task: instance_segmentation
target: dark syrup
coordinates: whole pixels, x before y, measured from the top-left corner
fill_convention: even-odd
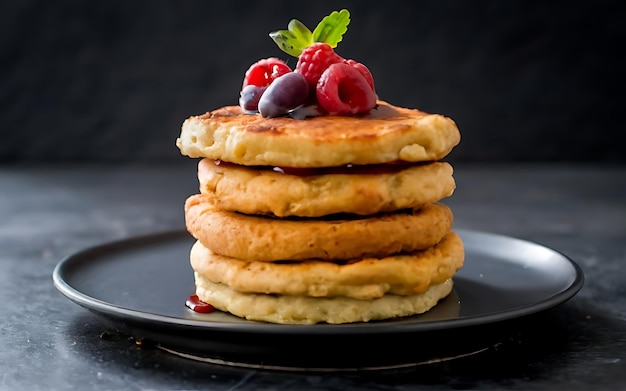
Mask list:
[[[286,175],[303,176],[309,176],[331,174],[391,174],[424,163],[412,163],[401,161],[393,161],[393,162],[365,165],[357,165],[349,164],[341,166],[331,167],[296,167],[262,166],[247,166],[250,168],[261,170],[269,170]],[[238,165],[220,160],[215,160],[214,164],[218,166],[235,167]]]

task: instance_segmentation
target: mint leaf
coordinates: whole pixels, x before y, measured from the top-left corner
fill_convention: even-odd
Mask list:
[[[281,30],[269,33],[269,35],[279,47],[283,51],[292,56],[297,57],[301,54],[302,50],[313,43],[311,31],[301,22],[293,18],[288,25],[288,30]]]
[[[279,47],[279,48],[291,56],[298,57],[306,47],[316,42],[322,42],[327,43],[334,48],[342,40],[342,36],[346,33],[348,24],[350,23],[350,13],[346,8],[339,11],[334,11],[329,15],[323,18],[312,33],[303,23],[296,19],[293,19],[289,22],[287,30],[280,30],[272,32],[269,35]]]
[[[294,34],[288,30],[280,30],[269,33],[270,38],[271,37],[281,50],[292,56],[297,57],[299,56],[305,46],[298,42],[298,38]]]
[[[292,19],[288,25],[288,30],[297,38],[298,42],[310,44],[313,42],[312,37],[312,33],[303,23],[296,19]]]
[[[343,9],[340,11],[334,11],[329,15],[323,18],[323,19],[317,26],[313,32],[313,42],[323,42],[327,43],[334,48],[341,41],[343,36],[347,32],[347,27],[350,22],[350,14],[347,9]]]

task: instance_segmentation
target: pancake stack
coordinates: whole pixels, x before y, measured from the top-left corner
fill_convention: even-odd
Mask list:
[[[198,298],[218,309],[249,320],[288,324],[340,323],[363,322],[415,315],[430,309],[451,292],[453,276],[464,263],[463,243],[452,229],[453,216],[449,208],[439,202],[453,193],[455,186],[451,165],[443,160],[461,139],[454,121],[446,117],[398,107],[379,100],[376,108],[362,116],[322,116],[300,120],[284,117],[272,118],[243,114],[239,106],[229,106],[185,120],[177,145],[183,155],[200,159],[198,167],[200,192],[189,197],[185,205],[186,228],[196,240],[190,253]]]

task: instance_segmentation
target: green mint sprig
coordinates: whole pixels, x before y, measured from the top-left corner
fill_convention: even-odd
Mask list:
[[[323,18],[312,32],[301,22],[297,19],[293,19],[289,22],[287,30],[280,30],[272,32],[269,35],[279,47],[282,50],[291,56],[298,57],[305,48],[316,42],[324,42],[335,48],[347,31],[347,27],[350,22],[350,13],[346,8],[339,11],[335,11]]]

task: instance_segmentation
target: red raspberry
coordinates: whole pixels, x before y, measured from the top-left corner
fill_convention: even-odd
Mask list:
[[[347,60],[345,60],[344,63],[351,66],[357,70],[363,75],[374,92],[375,92],[375,86],[373,77],[371,73],[368,68],[364,65],[363,64],[351,59]]]
[[[376,95],[366,79],[357,69],[344,63],[336,63],[328,67],[321,76],[318,82],[316,90],[316,94],[319,105],[332,115],[348,115],[360,113],[365,113],[376,106]]]
[[[302,74],[306,79],[312,91],[314,89],[323,72],[331,65],[337,63],[342,62],[343,58],[336,54],[331,46],[326,43],[317,42],[305,48],[300,55],[296,66],[295,71]]]
[[[277,58],[266,58],[268,59],[263,59],[251,65],[245,74],[242,89],[248,85],[254,85],[260,87],[267,87],[275,79],[282,75],[292,71],[285,62]]]

